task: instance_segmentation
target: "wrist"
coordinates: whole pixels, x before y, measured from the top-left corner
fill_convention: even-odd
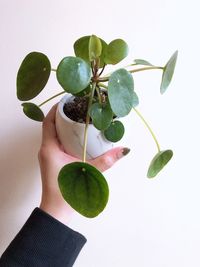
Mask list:
[[[53,217],[62,223],[66,225],[68,224],[71,218],[74,211],[71,207],[61,196],[58,199],[55,195],[53,198],[51,194],[50,196],[42,194],[42,197],[41,202],[39,208]]]

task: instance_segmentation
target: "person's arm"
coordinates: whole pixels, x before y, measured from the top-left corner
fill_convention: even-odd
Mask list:
[[[56,106],[54,106],[48,114],[43,123],[42,142],[38,155],[40,166],[42,182],[42,194],[40,206],[34,210],[20,231],[5,251],[0,259],[0,267],[30,267],[42,267],[49,266],[68,267],[72,266],[86,241],[84,236],[68,227],[67,224],[74,211],[65,201],[62,196],[59,189],[57,179],[60,169],[66,164],[75,161],[80,161],[78,159],[66,154],[57,138],[55,126],[55,114]],[[117,160],[121,158],[130,151],[126,148],[119,147],[111,150],[99,157],[89,162],[101,171],[104,171],[112,166]]]
[[[46,266],[51,267],[55,266],[61,267],[68,266],[72,266],[80,251],[86,241],[85,237],[79,233],[74,231],[51,216],[38,207],[32,213],[22,228],[14,239],[3,254],[0,260],[0,267],[44,267]]]

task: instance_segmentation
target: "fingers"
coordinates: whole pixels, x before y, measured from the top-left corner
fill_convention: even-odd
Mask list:
[[[43,122],[42,142],[44,144],[48,143],[49,142],[54,142],[58,143],[57,138],[56,130],[55,125],[55,116],[56,112],[57,104],[53,106],[45,118]]]
[[[97,168],[102,172],[108,169],[113,166],[113,164],[126,155],[130,152],[130,149],[128,148],[121,147],[117,147],[110,150],[104,154],[90,161],[90,164],[94,165]]]

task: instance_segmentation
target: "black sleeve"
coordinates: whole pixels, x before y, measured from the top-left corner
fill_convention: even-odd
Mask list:
[[[40,209],[36,207],[22,228],[14,239],[3,254],[0,259],[0,267],[71,267],[75,261],[81,249],[86,242],[86,238],[79,233],[74,231]]]

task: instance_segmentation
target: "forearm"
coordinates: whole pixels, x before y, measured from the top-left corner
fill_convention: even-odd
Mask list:
[[[85,237],[78,233],[74,231],[51,216],[42,210],[37,207],[30,216],[25,224],[3,254],[0,260],[0,266],[3,267],[20,267],[24,266],[39,267],[51,266],[68,267],[72,266],[78,255],[81,249],[86,241]]]

